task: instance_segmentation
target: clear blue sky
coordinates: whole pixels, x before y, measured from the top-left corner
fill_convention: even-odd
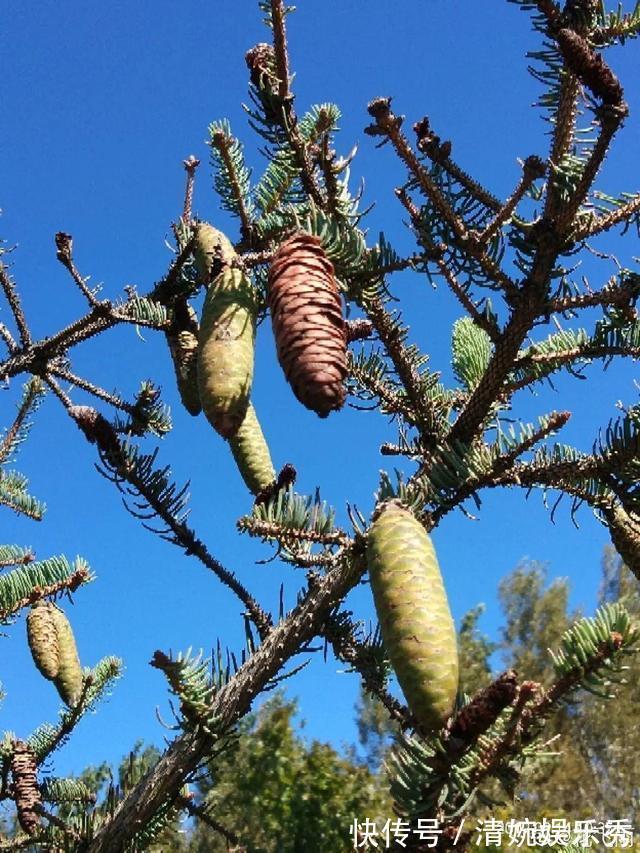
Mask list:
[[[262,164],[240,103],[247,100],[245,50],[266,38],[254,0],[100,2],[45,0],[15,5],[2,21],[3,120],[0,132],[0,234],[19,247],[13,256],[15,276],[35,335],[50,334],[85,311],[83,301],[55,259],[53,234],[61,229],[74,235],[76,263],[113,298],[129,283],[144,291],[163,274],[171,258],[163,242],[181,208],[184,177],[181,160],[192,152],[202,159],[195,199],[197,213],[237,236],[236,225],[220,212],[212,187],[205,137],[209,121],[226,116],[247,146],[247,157],[258,173]],[[504,1],[405,0],[401,4],[374,0],[305,0],[288,25],[299,112],[320,101],[336,101],[344,112],[338,148],[343,152],[360,143],[352,179],[365,178],[365,202],[378,202],[368,221],[373,236],[382,228],[401,251],[414,250],[392,190],[403,176],[389,149],[377,150],[363,131],[368,100],[389,94],[409,125],[427,113],[437,133],[453,140],[455,158],[504,198],[518,181],[517,157],[547,153],[546,127],[532,106],[539,88],[526,72],[525,50],[537,46],[526,15]],[[40,525],[2,513],[2,541],[32,544],[39,556],[83,554],[99,578],[78,594],[71,615],[83,663],[92,664],[108,653],[124,657],[127,670],[109,702],[82,723],[73,739],[55,758],[56,773],[68,773],[104,758],[117,761],[139,737],[160,743],[165,734],[155,718],[155,706],[169,719],[165,680],[147,664],[154,650],[210,649],[219,637],[238,653],[243,635],[238,602],[198,563],[144,530],[122,507],[118,493],[93,470],[95,455],[53,399],[46,401],[17,466],[31,477],[32,489],[50,508]],[[289,607],[304,578],[278,562],[256,565],[270,550],[236,534],[234,523],[251,505],[224,444],[203,418],[193,420],[178,406],[170,363],[162,336],[126,328],[73,350],[74,371],[130,396],[144,377],[159,381],[174,412],[175,430],[162,444],[160,460],[171,463],[178,483],[191,479],[192,522],[216,556],[274,609],[283,580]],[[498,580],[525,557],[550,563],[550,573],[570,576],[575,602],[593,608],[606,532],[585,509],[573,528],[566,506],[551,525],[541,497],[517,492],[486,495],[479,522],[449,516],[434,537],[456,619],[481,600],[488,606],[482,626],[495,636],[500,619],[495,594]],[[323,422],[296,403],[277,366],[268,324],[259,333],[254,397],[277,467],[290,460],[299,471],[298,489],[309,494],[317,485],[343,518],[347,499],[369,513],[383,460],[376,449],[396,434],[381,416],[346,409]],[[527,419],[559,407],[575,412],[565,438],[589,450],[598,425],[607,424],[617,400],[636,401],[634,364],[591,370],[592,383],[558,380],[557,390],[518,397],[519,413]],[[300,699],[307,735],[338,743],[353,740],[357,677],[338,673],[341,665],[318,655],[289,688]],[[3,640],[1,677],[8,695],[1,712],[2,726],[26,737],[37,724],[56,717],[58,705],[54,687],[40,678],[29,659],[22,618]],[[443,287],[435,292],[421,276],[404,274],[393,281],[393,292],[402,298],[413,339],[431,353],[433,366],[449,377],[450,327],[460,310]],[[601,183],[610,192],[637,190],[638,111],[637,46],[610,54],[625,86],[632,113]],[[350,605],[363,620],[374,616],[369,591],[363,586],[352,597]],[[2,397],[2,423],[8,423],[19,389],[16,382]],[[631,236],[621,259],[629,266],[637,244]],[[592,283],[598,286],[614,269],[603,263]]]

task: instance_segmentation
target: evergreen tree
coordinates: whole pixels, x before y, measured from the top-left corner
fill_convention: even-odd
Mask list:
[[[545,412],[532,424],[517,417],[518,392],[538,389],[560,372],[583,375],[591,362],[638,357],[638,273],[617,259],[615,274],[579,281],[575,262],[611,229],[639,226],[640,195],[608,193],[597,177],[629,113],[622,85],[607,61],[608,50],[640,33],[640,12],[608,11],[595,0],[511,0],[530,15],[537,43],[530,56],[551,141],[549,151],[523,159],[521,177],[508,199],[500,200],[462,169],[426,117],[417,119],[411,140],[389,97],[370,101],[367,133],[397,157],[405,178],[396,193],[415,239],[415,252],[403,258],[382,234],[374,245],[348,177],[355,151],[340,157],[335,148],[341,111],[328,102],[298,112],[287,44],[287,9],[281,0],[260,0],[270,39],[246,53],[251,99],[249,119],[269,162],[256,181],[245,164],[242,144],[225,120],[212,122],[209,139],[215,187],[224,208],[237,218],[238,234],[227,234],[192,215],[196,159],[188,158],[184,211],[174,226],[175,256],[167,275],[142,295],[128,287],[125,299],[101,299],[77,268],[70,234],[56,234],[57,257],[88,304],[85,315],[37,341],[6,263],[0,264],[0,282],[14,322],[0,327],[5,352],[0,378],[29,375],[17,418],[6,434],[1,461],[12,454],[41,390],[55,394],[78,434],[96,447],[100,471],[123,495],[128,508],[146,527],[203,564],[236,596],[244,611],[245,649],[218,651],[214,661],[156,650],[151,664],[163,672],[174,696],[176,736],[161,757],[138,754],[124,779],[93,806],[83,785],[43,775],[43,763],[118,676],[120,663],[110,658],[83,672],[69,621],[54,600],[90,579],[87,567],[60,559],[31,564],[19,546],[6,546],[0,617],[6,623],[30,607],[28,629],[35,665],[55,686],[67,708],[56,726],[45,725],[26,740],[8,733],[0,748],[1,796],[14,804],[21,831],[8,846],[94,852],[153,849],[182,815],[208,822],[219,776],[255,698],[296,673],[298,654],[312,654],[318,638],[355,672],[401,730],[388,761],[394,812],[408,827],[407,849],[427,849],[418,821],[438,820],[440,849],[470,842],[463,823],[500,787],[513,797],[549,752],[545,726],[554,716],[559,732],[567,731],[583,690],[610,695],[638,641],[638,629],[624,602],[606,600],[593,617],[567,622],[565,586],[543,591],[540,573],[520,572],[502,592],[507,612],[506,639],[525,672],[507,671],[487,683],[487,666],[468,657],[489,651],[476,634],[473,613],[465,622],[462,667],[444,583],[430,535],[454,510],[480,506],[482,490],[509,487],[568,496],[573,514],[584,503],[597,513],[630,570],[640,578],[639,407],[629,404],[606,426],[593,425],[593,446],[587,451],[553,440],[572,416],[568,411]],[[108,391],[72,369],[75,346],[125,323],[161,333],[174,364],[178,394],[188,413],[205,418],[226,443],[249,493],[248,512],[236,522],[239,532],[277,546],[277,557],[306,573],[293,610],[272,612],[213,554],[189,521],[188,489],[173,483],[170,469],[148,445],[171,429],[168,412],[154,384],[144,380],[134,400]],[[380,450],[400,465],[394,474],[382,471],[374,512],[368,518],[348,503],[348,526],[320,496],[298,494],[292,465],[276,470],[252,397],[255,328],[268,315],[292,404],[335,419],[349,396],[392,418],[395,434]],[[270,836],[281,849],[294,849],[322,830],[324,846],[342,844],[341,820],[371,801],[347,783],[371,778],[318,744],[300,752],[290,734],[290,712],[283,704],[264,730],[258,718],[248,770],[266,783],[259,798],[273,804]],[[445,386],[394,307],[393,274],[408,269],[448,287],[465,313],[453,326],[450,357],[456,382]],[[0,502],[35,519],[43,511],[20,475],[2,471]],[[232,830],[237,846],[267,843],[247,785],[238,800],[245,818]],[[367,633],[344,599],[368,575],[380,625]],[[602,747],[592,760],[580,750],[562,772],[579,772],[585,796],[594,789],[588,775],[606,755]],[[204,765],[212,776],[210,791],[187,788]],[[552,672],[540,663],[547,642],[556,642]],[[393,669],[408,704],[387,689]],[[328,803],[335,803],[334,825],[326,826]],[[205,291],[200,319],[192,302]],[[606,595],[624,581],[610,575]],[[598,734],[599,715],[586,704]]]

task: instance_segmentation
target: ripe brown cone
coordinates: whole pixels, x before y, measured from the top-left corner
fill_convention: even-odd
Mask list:
[[[37,831],[39,824],[39,818],[37,810],[42,801],[37,782],[37,767],[35,757],[29,746],[24,741],[15,741],[10,765],[13,783],[13,792],[19,824],[26,834],[33,835]]]
[[[296,396],[303,405],[323,417],[343,406],[346,394],[343,382],[347,374],[346,341],[346,325],[343,317],[341,296],[335,280],[333,266],[327,257],[318,238],[304,233],[298,233],[282,244],[274,256],[269,272],[268,298],[279,362]]]

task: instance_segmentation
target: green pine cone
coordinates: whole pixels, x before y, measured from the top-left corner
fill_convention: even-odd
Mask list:
[[[35,665],[46,680],[52,680],[57,676],[59,668],[59,657],[56,614],[57,608],[50,601],[38,601],[30,610],[26,620],[28,643]]]
[[[276,479],[276,475],[272,462],[269,449],[265,439],[253,405],[249,403],[245,417],[236,434],[229,441],[230,447],[240,473],[248,488],[254,495],[258,494]]]
[[[207,288],[210,284],[223,269],[232,266],[236,253],[230,241],[222,232],[205,222],[198,222],[194,234],[194,257],[199,276]]]
[[[456,634],[434,548],[428,535],[412,513],[396,501],[384,503],[376,513],[367,537],[367,559],[373,593],[383,640],[399,682],[412,712],[425,730],[432,731],[440,728],[453,711],[458,685],[458,655]]]
[[[59,656],[59,667],[57,675],[54,679],[54,683],[62,700],[70,707],[75,706],[80,699],[83,683],[83,674],[79,659],[75,640],[70,623],[62,610],[56,608],[56,622]]]
[[[185,299],[176,300],[171,326],[169,330],[165,333],[174,367],[178,391],[182,402],[186,410],[193,416],[199,415],[201,408],[197,378],[198,322],[195,312]]]
[[[198,342],[198,385],[203,411],[214,428],[225,438],[229,439],[237,432],[246,414],[253,375],[255,327],[255,296],[253,286],[247,275],[239,269],[225,268],[209,286],[203,309]]]

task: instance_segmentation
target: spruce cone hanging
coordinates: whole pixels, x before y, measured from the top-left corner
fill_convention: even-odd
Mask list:
[[[247,487],[253,495],[257,495],[275,481],[276,475],[271,458],[269,449],[253,406],[250,402],[245,417],[236,434],[229,441],[230,447],[240,473]]]
[[[75,706],[80,698],[83,682],[83,675],[71,626],[63,611],[51,602],[41,601],[34,605],[27,617],[27,629],[28,641],[34,662],[41,673],[47,680],[52,680],[64,702],[71,707]]]
[[[305,406],[323,417],[343,406],[346,394],[343,382],[347,375],[346,326],[343,316],[341,296],[335,280],[333,266],[326,256],[318,237],[302,233],[298,233],[282,244],[274,256],[269,272],[268,299],[279,361],[296,396]]]
[[[223,234],[204,222],[196,227],[194,253],[199,272],[208,289],[204,304],[199,333],[197,370],[199,394],[203,410],[209,421],[219,434],[228,439],[235,435],[243,421],[247,410],[253,374],[256,305],[254,287],[249,277],[241,270],[231,266],[236,256],[232,246]]]
[[[202,411],[198,389],[197,375],[198,321],[195,312],[185,299],[180,299],[175,302],[172,321],[166,336],[175,370],[177,385],[181,400],[186,410],[194,417]]]
[[[31,836],[35,834],[39,826],[39,817],[37,809],[41,804],[42,800],[37,781],[37,766],[34,754],[26,742],[20,741],[14,742],[10,765],[13,783],[13,796],[16,806],[18,821],[24,832]]]
[[[377,510],[367,536],[367,563],[383,640],[399,682],[412,712],[426,731],[439,730],[453,711],[458,685],[458,661],[457,638],[435,552],[429,536],[410,510],[395,501],[388,501]]]

